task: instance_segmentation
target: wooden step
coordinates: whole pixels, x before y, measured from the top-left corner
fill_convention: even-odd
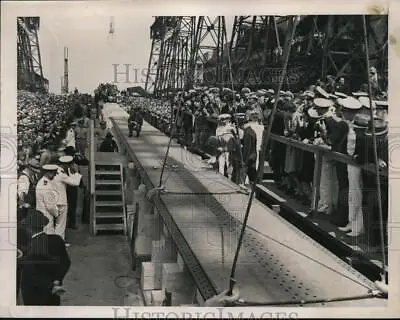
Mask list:
[[[108,195],[113,196],[118,195],[122,196],[122,192],[119,190],[95,190],[95,195],[99,195],[106,196]]]
[[[121,185],[121,181],[119,180],[97,180],[96,183],[96,185]]]
[[[121,201],[96,201],[95,204],[96,208],[98,206],[123,206],[123,202]]]
[[[123,231],[124,229],[124,224],[122,223],[120,224],[96,224],[96,230],[99,231],[105,231],[109,230],[116,231],[120,230]]]
[[[120,170],[111,171],[110,169],[110,171],[102,170],[96,170],[95,173],[95,175],[116,175],[120,176],[121,173]]]
[[[99,218],[103,219],[112,218],[119,218],[123,219],[124,217],[124,216],[123,212],[114,212],[116,213],[110,212],[99,212],[97,211],[95,215],[97,220],[97,218]]]

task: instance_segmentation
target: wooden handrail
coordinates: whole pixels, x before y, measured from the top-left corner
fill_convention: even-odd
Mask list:
[[[94,132],[94,120],[90,120],[89,125],[89,178],[90,200],[90,227],[91,233],[94,237],[96,235],[96,231],[95,210],[95,205],[94,203],[95,197],[95,146],[96,144]]]
[[[315,154],[320,153],[325,157],[329,158],[331,160],[340,162],[359,167],[364,170],[375,174],[376,172],[373,164],[359,164],[355,162],[351,156],[332,151],[328,148],[323,146],[317,145],[306,144],[300,141],[290,138],[273,134],[271,134],[271,139],[296,148],[311,152]],[[383,169],[379,172],[381,176],[388,177],[388,169]]]
[[[90,120],[90,152],[89,156],[90,164],[90,191],[92,196],[94,195],[95,189],[95,162],[94,158],[95,154],[95,146],[96,144],[94,130],[94,120]]]

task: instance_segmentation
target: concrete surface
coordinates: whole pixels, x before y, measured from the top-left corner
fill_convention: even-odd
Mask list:
[[[137,306],[142,305],[141,295],[139,286],[140,280],[138,271],[134,272],[130,270],[129,253],[129,248],[126,239],[124,235],[99,235],[95,237],[91,236],[89,226],[81,224],[82,203],[83,201],[81,191],[78,200],[77,223],[78,221],[78,230],[67,229],[67,240],[70,244],[68,250],[71,261],[71,267],[64,281],[64,286],[67,291],[62,297],[62,305],[67,306]],[[87,167],[81,167],[82,174],[87,177]]]

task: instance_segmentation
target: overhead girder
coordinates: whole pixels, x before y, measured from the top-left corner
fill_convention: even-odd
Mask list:
[[[208,16],[199,16],[198,18],[193,49],[191,59],[191,64],[188,87],[192,87],[195,85],[205,85],[210,86],[219,85],[223,85],[224,81],[224,75],[223,71],[224,61],[224,51],[226,43],[226,29],[224,17],[218,16],[213,19]]]
[[[40,49],[39,45],[38,32],[40,21],[40,17],[17,17],[17,63],[18,89],[23,89],[33,91],[48,91],[48,80],[43,77],[43,73],[41,61]]]
[[[146,81],[146,91],[153,88],[153,94],[157,96],[165,95],[169,91],[178,89],[182,89],[186,86],[188,69],[190,64],[190,60],[193,43],[195,17],[187,16],[179,17],[156,17],[155,23],[151,26],[152,47],[150,56]]]
[[[323,78],[327,75],[331,75],[336,78],[343,77],[347,78],[352,87],[357,88],[366,77],[365,68],[365,54],[362,30],[362,16],[337,15],[325,16],[314,16],[300,16],[296,28],[295,36],[293,40],[288,69],[288,80],[285,87],[296,87],[301,88],[308,84],[312,83],[318,78]],[[279,68],[285,49],[282,44],[288,32],[288,17],[264,16],[235,16],[230,51],[237,86],[249,85],[249,74],[258,72],[262,69],[263,75],[269,74],[266,79],[255,76],[253,86],[273,84],[275,71],[279,72],[274,68]],[[367,16],[367,25],[369,33],[369,49],[371,63],[385,79],[381,81],[387,84],[387,16]]]

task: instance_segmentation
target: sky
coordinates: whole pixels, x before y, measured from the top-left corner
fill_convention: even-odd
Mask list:
[[[129,70],[129,82],[124,74],[117,75],[117,84],[120,89],[132,86],[145,86],[145,77],[140,75],[147,70],[151,47],[150,28],[155,19],[151,16],[136,15],[132,16],[85,16],[53,16],[41,16],[39,38],[42,66],[44,75],[49,81],[50,92],[61,93],[61,80],[64,70],[64,46],[68,47],[69,65],[69,90],[73,91],[76,86],[81,93],[93,93],[94,89],[101,83],[110,82],[115,82],[115,68],[118,72],[125,73],[127,63]],[[226,17],[227,32],[228,42],[230,39],[234,17]],[[110,20],[114,20],[114,36],[109,35]]]

